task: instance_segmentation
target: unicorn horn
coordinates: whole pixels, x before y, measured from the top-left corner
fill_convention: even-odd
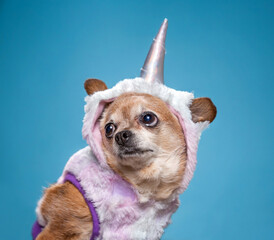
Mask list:
[[[166,35],[168,24],[168,20],[165,18],[161,26],[157,35],[153,41],[148,54],[146,58],[145,62],[141,70],[141,77],[145,79],[147,81],[151,83],[153,82],[164,83],[164,67],[165,47],[165,43]]]

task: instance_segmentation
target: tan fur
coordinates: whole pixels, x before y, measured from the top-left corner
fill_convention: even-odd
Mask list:
[[[119,174],[126,180],[135,186],[141,195],[141,201],[145,201],[150,198],[158,200],[168,198],[180,186],[185,168],[187,156],[186,151],[186,144],[182,130],[178,120],[171,112],[165,103],[158,98],[147,94],[125,93],[118,97],[104,112],[101,122],[101,133],[103,137],[103,146],[107,161],[110,167]],[[116,133],[123,130],[130,130],[141,137],[143,141],[147,140],[147,145],[155,145],[155,155],[149,156],[151,159],[144,160],[144,163],[138,164],[139,159],[134,159],[134,163],[130,166],[125,165],[118,160],[114,148],[115,142],[114,138],[110,139],[105,137],[104,128],[105,124],[112,120],[117,127]],[[159,124],[154,128],[147,128],[141,125],[139,121],[139,115],[146,111],[152,111],[159,117]],[[140,157],[146,158],[146,155]]]
[[[53,185],[49,188],[45,190],[44,198],[41,207],[41,212],[47,224],[44,230],[38,235],[37,240],[63,240],[67,239],[74,240],[85,240],[89,239],[92,233],[93,226],[92,223],[92,217],[90,213],[89,209],[83,197],[79,191],[71,183],[67,182],[66,183]]]

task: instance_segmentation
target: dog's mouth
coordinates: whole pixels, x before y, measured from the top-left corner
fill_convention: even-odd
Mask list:
[[[121,149],[119,155],[120,158],[131,157],[141,156],[148,153],[152,153],[153,151],[152,149],[148,149],[132,148],[123,148],[125,149]]]

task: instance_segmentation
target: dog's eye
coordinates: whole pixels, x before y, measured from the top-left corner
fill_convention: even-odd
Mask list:
[[[150,112],[143,112],[145,113],[141,114],[140,119],[139,119],[141,123],[142,123],[149,127],[154,127],[156,126],[158,122],[158,118],[157,117],[154,113]]]
[[[108,123],[107,125],[106,123],[105,130],[105,134],[107,138],[111,138],[113,135],[116,129],[116,126],[112,123]]]

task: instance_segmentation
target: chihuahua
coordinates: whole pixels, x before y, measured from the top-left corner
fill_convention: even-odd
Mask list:
[[[174,111],[166,102],[155,96],[145,93],[125,92],[114,99],[112,102],[106,103],[104,109],[99,118],[99,128],[102,140],[101,145],[107,164],[111,170],[132,186],[138,196],[138,203],[145,204],[149,201],[153,201],[154,203],[166,201],[176,195],[180,188],[186,170],[188,154],[186,137],[180,121]],[[92,234],[93,230],[93,216],[82,194],[70,181],[62,183],[58,183],[49,187],[45,190],[43,200],[40,204],[40,211],[45,225],[42,232],[37,236],[36,240],[57,240],[61,239],[82,240],[88,240]],[[194,123],[203,122],[207,121],[212,122],[216,115],[216,108],[209,98],[198,98],[193,99],[189,108],[191,112],[191,118]],[[90,79],[85,82],[85,88],[88,95],[92,95],[96,92],[106,90],[107,88],[104,82],[96,79]]]

